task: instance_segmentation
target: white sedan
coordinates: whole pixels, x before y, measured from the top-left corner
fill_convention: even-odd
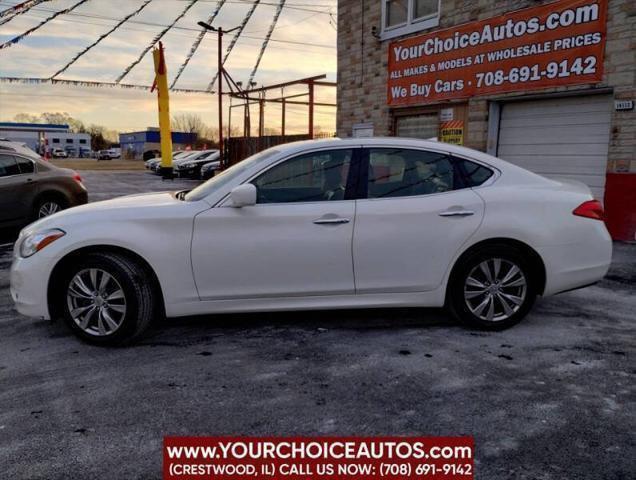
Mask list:
[[[19,312],[31,317],[62,318],[80,338],[99,344],[117,344],[137,338],[154,318],[230,312],[383,307],[447,306],[456,317],[479,328],[498,329],[514,325],[528,313],[537,295],[546,296],[592,284],[604,277],[610,264],[612,244],[604,223],[602,207],[585,185],[572,181],[547,179],[484,153],[442,143],[398,138],[312,140],[278,146],[262,152],[238,164],[191,191],[142,194],[89,204],[52,215],[25,228],[17,241],[11,273],[11,294]]]

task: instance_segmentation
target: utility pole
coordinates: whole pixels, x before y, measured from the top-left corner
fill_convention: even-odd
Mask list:
[[[220,167],[222,171],[226,166],[226,162],[224,154],[223,116],[223,77],[226,73],[223,64],[222,39],[224,33],[229,33],[238,29],[238,27],[228,30],[224,30],[221,28],[216,28],[202,21],[197,24],[209,31],[213,31],[217,32],[218,42],[218,100],[218,123],[219,139],[220,161]]]

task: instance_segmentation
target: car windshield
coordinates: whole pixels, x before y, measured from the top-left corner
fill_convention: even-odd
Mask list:
[[[219,173],[209,180],[191,191],[183,198],[187,201],[196,201],[201,200],[225,185],[244,172],[256,163],[279,153],[278,149],[270,148],[254,155],[246,159]]]

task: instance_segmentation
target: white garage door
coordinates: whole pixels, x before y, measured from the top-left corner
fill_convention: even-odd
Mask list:
[[[606,95],[593,95],[581,97],[571,97],[508,103],[502,106],[498,144],[498,156],[503,159],[539,174],[551,177],[566,177],[580,181],[590,186],[593,194],[599,200],[603,201],[610,131],[611,97]]]

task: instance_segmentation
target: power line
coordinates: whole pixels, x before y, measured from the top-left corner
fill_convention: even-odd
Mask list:
[[[335,49],[335,45],[320,44],[308,42],[297,41],[277,39],[271,38],[270,42],[285,43],[322,48]],[[77,16],[112,21],[119,21],[119,19],[101,15],[94,15],[78,13],[70,13],[69,16]],[[141,21],[129,20],[127,24],[134,24],[157,27],[165,27],[170,25],[158,23]],[[171,30],[190,31],[200,33],[199,29],[195,28],[179,26],[174,25]],[[261,36],[251,36],[244,33],[241,37],[259,40],[263,40],[265,38]],[[76,20],[76,23],[80,23],[96,25],[102,25],[84,21],[83,22]],[[242,2],[231,2],[228,0],[224,3],[244,3]],[[130,27],[124,27],[125,29],[136,30]],[[44,11],[43,9],[35,9],[33,10]],[[317,13],[328,13],[326,12],[320,11]],[[62,17],[60,21],[66,21]],[[137,30],[140,31],[148,31],[146,30]]]
[[[76,8],[89,1],[90,0],[81,0],[69,8],[62,10],[58,11],[39,24],[31,28],[25,32],[4,43],[0,46],[0,50],[7,48],[21,41],[22,39],[46,24],[57,17],[57,16],[65,14],[70,12]]]
[[[41,8],[33,8],[38,4],[29,5],[29,16],[38,11],[44,11],[55,12],[37,25],[11,40],[0,45],[0,49],[10,46],[54,19],[63,15],[90,18],[106,21],[115,20],[116,24],[105,33],[99,36],[97,40],[82,50],[69,62],[48,79],[36,78],[1,77],[0,81],[7,82],[34,83],[63,83],[75,85],[94,86],[115,86],[120,85],[125,88],[137,88],[148,89],[145,85],[127,84],[121,84],[121,80],[140,62],[154,44],[172,29],[186,31],[197,31],[197,36],[185,61],[171,85],[171,90],[176,91],[199,93],[210,93],[218,75],[218,71],[206,90],[186,89],[175,89],[175,85],[181,74],[202,42],[203,36],[198,29],[175,26],[198,1],[208,0],[182,0],[189,2],[181,13],[172,23],[168,24],[129,20],[154,0],[147,0],[136,10],[122,19],[101,15],[73,12],[77,8],[90,0],[81,0],[71,7],[58,11]],[[119,28],[133,30],[130,23],[148,26],[160,26],[164,29],[154,38],[152,42],[130,66],[118,77],[114,83],[109,82],[69,80],[54,79],[65,71],[82,56]],[[267,45],[272,42],[321,48],[336,48],[332,45],[318,44],[307,42],[275,39],[271,37],[281,11],[291,5],[311,5],[309,4],[290,4],[283,0],[276,4],[256,0],[251,2],[251,6],[227,49],[222,63],[225,63],[254,12],[259,4],[277,6],[273,21],[265,37],[242,35],[245,39],[264,40],[255,66],[250,75],[251,81],[257,70]],[[224,3],[244,4],[248,1],[216,0],[217,6],[212,16],[213,20]],[[72,21],[76,23],[99,25],[103,24],[74,19],[58,18],[62,21]],[[313,10],[314,14],[327,13],[321,10]],[[40,0],[39,3],[50,0]]]
[[[10,17],[0,21],[0,26],[3,25],[11,20],[16,17],[27,12],[34,7],[41,3],[43,3],[52,0],[31,0],[29,1],[25,1],[18,4],[12,6],[0,12],[0,18],[3,18],[11,14]]]
[[[207,30],[206,28],[202,28],[197,37],[192,45],[190,50],[186,57],[185,61],[183,63],[180,67],[175,77],[170,86],[170,89],[174,88],[175,85],[186,67],[194,55],[203,39]],[[224,4],[226,0],[218,0],[217,4],[215,9],[211,15],[207,20],[207,24],[211,25],[218,14],[220,10]]]
[[[280,0],[279,5],[276,10],[271,24],[262,45],[254,67],[249,77],[247,85],[248,89],[251,82],[252,82],[268,44],[279,17],[285,4],[285,0]]]
[[[127,20],[141,12],[145,7],[154,0],[146,0],[140,7],[130,14],[123,19],[107,32],[98,37],[98,39],[77,54],[63,67],[51,76],[51,80],[56,77],[65,71],[82,56],[98,44],[104,39],[111,34],[127,21]]]
[[[115,83],[120,83],[122,79],[126,77],[133,68],[138,64],[139,64],[148,51],[184,16],[197,2],[199,0],[189,0],[188,4],[182,11],[174,20],[170,25],[169,25],[157,35],[153,39],[150,44],[146,47],[135,61],[125,69],[120,76],[116,79]]]
[[[298,45],[308,47],[312,47],[328,49],[336,49],[335,45],[321,44],[317,44],[313,43],[288,40],[275,39],[271,38],[269,42],[275,42],[285,44]],[[81,21],[77,20],[62,18],[58,18],[57,21],[77,23],[81,24],[103,26],[108,25],[103,23],[90,22],[85,20]],[[125,30],[141,32],[151,32],[151,30],[131,27],[128,24],[137,22],[128,21],[126,25],[122,26],[121,29]],[[243,39],[258,40],[263,40],[264,37],[248,35],[244,33],[242,36]],[[172,31],[171,34],[190,38],[193,36],[185,32],[181,33]],[[199,31],[195,29],[184,27],[174,27],[173,30]],[[287,50],[300,51],[305,51],[307,50],[291,49]],[[260,42],[253,45],[260,45]],[[157,25],[161,27],[166,25]],[[282,49],[285,50],[284,46]]]
[[[239,38],[245,27],[249,21],[260,2],[260,0],[255,0],[241,23],[238,28],[237,32],[232,39],[227,49],[222,61],[222,65],[224,65],[231,52]],[[211,91],[216,80],[220,73],[221,72],[217,72],[209,84],[207,88],[208,91]]]

